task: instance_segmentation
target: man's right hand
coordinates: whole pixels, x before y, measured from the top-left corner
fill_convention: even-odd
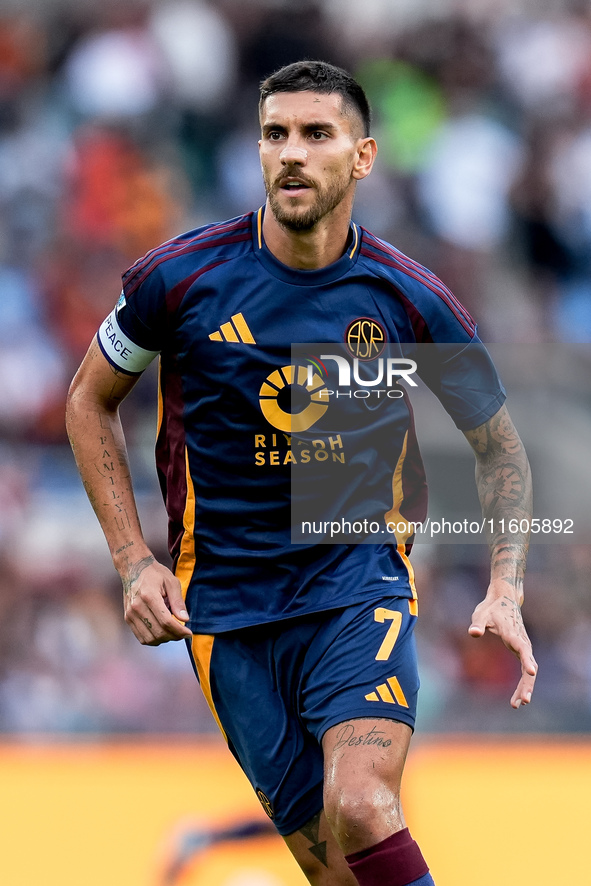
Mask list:
[[[141,644],[152,646],[156,646],[166,642],[190,638],[193,632],[184,624],[189,618],[182,595],[179,581],[166,567],[156,561],[154,556],[150,555],[129,566],[122,578],[123,583],[125,620]]]

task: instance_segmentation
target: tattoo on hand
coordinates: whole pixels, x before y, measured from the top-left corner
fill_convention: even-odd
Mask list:
[[[130,573],[126,578],[122,579],[123,587],[125,596],[131,597],[131,591],[133,584],[137,581],[143,570],[155,562],[155,556],[151,555],[142,559],[132,566]]]
[[[510,609],[510,613],[508,613],[508,617],[515,627],[519,635],[523,638],[529,640],[524,624],[521,608],[517,602],[511,598],[504,596],[501,602],[501,607]]]

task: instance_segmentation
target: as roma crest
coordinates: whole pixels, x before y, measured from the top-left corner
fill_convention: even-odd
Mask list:
[[[365,317],[354,319],[346,329],[345,340],[348,348],[353,357],[363,361],[372,360],[380,356],[386,346],[386,333],[384,327],[376,321]]]

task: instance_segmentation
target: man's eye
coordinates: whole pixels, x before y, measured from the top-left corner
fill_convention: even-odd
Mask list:
[[[268,139],[274,141],[279,141],[283,134],[278,131],[272,131],[268,133]]]
[[[311,135],[312,139],[318,141],[323,139],[327,137],[325,132],[319,131],[314,131]]]

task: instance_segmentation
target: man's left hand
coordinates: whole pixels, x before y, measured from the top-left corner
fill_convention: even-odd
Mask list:
[[[532,652],[532,645],[524,625],[519,603],[509,592],[503,593],[491,585],[486,597],[474,610],[469,631],[470,636],[477,638],[483,636],[487,630],[500,637],[506,647],[519,659],[521,666],[521,678],[510,702],[512,707],[517,709],[523,704],[530,704],[538,668]]]

